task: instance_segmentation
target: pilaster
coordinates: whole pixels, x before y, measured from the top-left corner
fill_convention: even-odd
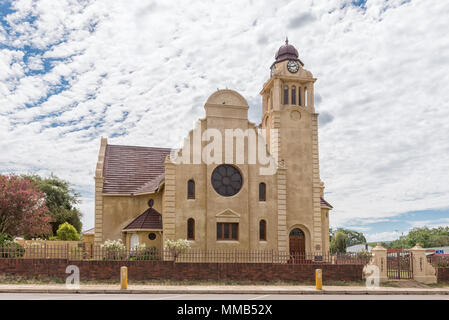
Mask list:
[[[278,238],[278,252],[288,252],[287,225],[287,169],[284,167],[278,167],[277,174],[277,210]]]
[[[94,181],[95,179],[95,224],[94,231],[95,229],[94,240],[94,244],[99,244],[103,242],[103,187],[104,181],[103,170],[106,151],[107,145],[107,138],[101,138],[101,142],[95,174]]]
[[[164,163],[165,169],[165,182],[163,200],[163,212],[162,216],[163,220],[163,238],[164,244],[166,239],[175,240],[175,221],[176,199],[176,164],[171,161],[169,155]]]
[[[312,184],[313,218],[312,247],[312,251],[317,253],[321,253],[323,249],[322,236],[322,231],[321,204],[320,197],[322,188],[321,183],[319,169],[319,158],[318,135],[318,114],[313,114],[312,117]]]

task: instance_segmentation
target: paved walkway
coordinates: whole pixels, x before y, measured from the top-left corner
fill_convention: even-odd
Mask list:
[[[151,285],[129,285],[127,290],[120,290],[120,285],[98,285],[84,284],[78,289],[67,288],[64,284],[0,284],[0,293],[81,293],[85,294],[89,293],[96,294],[110,293],[119,294],[214,294],[292,294],[296,295],[301,294],[334,294],[338,295],[347,294],[361,295],[365,294],[382,295],[445,295],[449,295],[449,287],[441,288],[399,288],[393,287],[367,288],[363,286],[323,286],[323,290],[319,291],[313,286],[265,286],[237,285],[233,286],[219,285],[181,285],[173,286]]]

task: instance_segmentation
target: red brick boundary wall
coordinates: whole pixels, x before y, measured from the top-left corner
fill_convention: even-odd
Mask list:
[[[449,282],[449,267],[437,267],[437,282],[440,283],[445,282]]]
[[[64,279],[69,275],[65,273],[67,265],[75,265],[79,267],[81,281],[90,280],[118,280],[120,276],[120,266],[128,266],[128,279],[133,280],[150,280],[154,279],[173,280],[225,280],[248,281],[274,281],[278,280],[289,281],[315,281],[315,269],[319,268],[323,269],[323,280],[342,281],[361,281],[363,265],[350,264],[342,265],[329,265],[307,264],[303,265],[258,263],[175,263],[167,261],[76,261],[64,259],[0,259],[0,274],[10,276],[35,277],[39,276]]]

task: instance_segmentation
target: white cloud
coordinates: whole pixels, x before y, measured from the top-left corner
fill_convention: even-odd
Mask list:
[[[411,225],[411,228],[415,228],[426,227],[430,228],[445,227],[449,226],[449,218],[439,218],[441,219],[428,220],[424,220],[412,221],[408,223]]]
[[[88,226],[93,223],[93,177],[100,137],[117,135],[110,143],[155,146],[177,146],[196,119],[204,115],[203,105],[209,95],[219,88],[229,87],[241,92],[251,104],[250,119],[259,123],[260,109],[259,91],[266,80],[276,51],[286,36],[297,47],[306,68],[316,75],[317,110],[324,116],[320,132],[321,175],[326,184],[326,198],[335,208],[331,215],[332,225],[341,225],[357,218],[380,219],[408,211],[447,207],[449,171],[449,90],[449,40],[447,36],[449,4],[443,1],[430,4],[423,1],[367,1],[365,10],[349,5],[349,0],[260,2],[231,1],[212,4],[201,2],[84,1],[13,1],[16,11],[3,19],[9,23],[9,31],[2,26],[0,40],[9,47],[0,50],[0,171],[19,171],[52,172],[75,183],[78,189],[88,192],[83,208]],[[25,63],[26,45],[39,52]],[[52,66],[48,71],[41,68],[46,58]],[[28,69],[40,70],[38,74],[26,73]]]
[[[370,234],[365,234],[365,235],[367,242],[372,242],[381,241],[379,242],[396,240],[401,236],[401,233],[396,231],[392,231],[394,232],[382,232]]]

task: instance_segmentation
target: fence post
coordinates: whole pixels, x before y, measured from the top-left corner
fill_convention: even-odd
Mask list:
[[[434,267],[428,262],[425,254],[425,250],[418,243],[410,250],[412,254],[412,262],[411,260],[413,271],[413,278],[415,281],[422,282],[428,284],[433,283],[437,283],[436,271]]]
[[[372,258],[371,260],[365,267],[369,265],[373,265],[377,267],[379,271],[379,282],[383,282],[388,281],[387,268],[387,249],[384,248],[379,244],[371,250],[372,254]],[[366,278],[366,273],[365,276]]]

